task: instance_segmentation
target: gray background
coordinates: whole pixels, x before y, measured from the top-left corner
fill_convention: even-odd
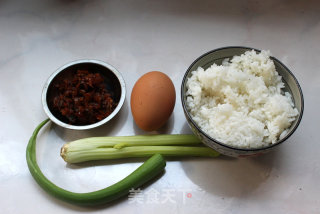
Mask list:
[[[0,4],[0,144],[0,204],[2,213],[73,213],[77,212],[110,213],[288,213],[319,213],[320,178],[319,145],[317,135],[319,131],[320,44],[320,5],[318,1],[283,1],[235,1],[140,1],[83,1],[49,0],[10,1],[2,0]],[[142,200],[125,198],[106,207],[89,209],[72,206],[59,201],[44,193],[31,177],[25,161],[25,150],[28,139],[36,125],[46,118],[40,100],[42,87],[51,73],[64,64],[77,59],[96,59],[108,62],[117,68],[123,75],[127,85],[126,101],[119,115],[106,125],[91,131],[73,131],[63,129],[51,124],[40,134],[38,148],[38,161],[46,176],[60,186],[72,191],[81,192],[97,190],[120,180],[140,165],[142,160],[126,160],[75,165],[66,165],[58,153],[63,143],[83,137],[93,136],[145,134],[134,125],[129,105],[131,89],[138,78],[148,71],[159,70],[169,75],[175,84],[177,96],[174,112],[166,126],[154,133],[191,133],[183,114],[180,99],[180,86],[184,72],[197,57],[210,50],[229,45],[240,45],[268,50],[290,68],[300,82],[305,98],[305,112],[300,126],[290,139],[276,150],[260,157],[245,159],[236,159],[221,157],[216,159],[200,158],[169,159],[164,175],[151,185],[142,190]],[[150,202],[150,190],[157,194],[158,199]],[[171,201],[165,201],[168,192],[172,194]]]

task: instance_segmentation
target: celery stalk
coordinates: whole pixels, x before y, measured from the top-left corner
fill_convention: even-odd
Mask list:
[[[61,149],[61,156],[67,163],[77,163],[94,160],[101,160],[125,158],[140,157],[149,157],[157,153],[166,156],[198,156],[215,157],[219,155],[219,153],[210,148],[203,146],[200,140],[193,135],[139,135],[137,136],[102,137],[86,138],[67,143]]]

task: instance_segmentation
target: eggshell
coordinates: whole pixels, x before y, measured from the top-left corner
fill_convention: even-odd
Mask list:
[[[146,131],[153,131],[158,129],[164,125],[169,118],[174,109],[176,96],[175,89],[173,84],[170,78],[165,74],[161,72],[157,71],[153,71],[145,74],[136,82],[132,90],[131,97],[131,109],[134,120],[138,127]]]

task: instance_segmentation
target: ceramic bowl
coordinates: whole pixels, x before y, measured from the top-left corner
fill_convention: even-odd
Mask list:
[[[204,144],[225,155],[235,157],[244,157],[262,154],[267,152],[273,149],[287,140],[295,131],[299,125],[302,118],[304,107],[304,103],[303,94],[300,86],[297,80],[291,71],[282,63],[274,57],[270,57],[274,62],[277,72],[282,76],[282,80],[285,84],[284,92],[285,91],[289,92],[292,96],[293,100],[295,106],[299,112],[299,114],[293,122],[290,127],[285,137],[280,140],[274,144],[270,145],[266,147],[250,149],[239,148],[231,146],[217,140],[210,136],[202,130],[192,118],[190,114],[186,105],[186,98],[187,100],[186,91],[187,90],[186,85],[187,79],[191,76],[191,72],[195,70],[199,67],[206,69],[214,63],[221,64],[223,60],[227,58],[231,59],[234,55],[240,55],[249,50],[255,50],[256,52],[260,52],[260,50],[252,48],[246,47],[232,46],[234,47],[225,47],[213,50],[206,53],[201,56],[194,61],[187,70],[184,76],[181,87],[181,99],[184,113],[189,125],[196,136],[199,137]]]

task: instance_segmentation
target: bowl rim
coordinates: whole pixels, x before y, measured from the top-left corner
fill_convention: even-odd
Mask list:
[[[292,73],[288,67],[284,65],[281,61],[276,58],[272,56],[270,56],[271,59],[275,61],[285,68],[285,69],[293,78],[298,88],[299,93],[301,97],[301,112],[299,112],[299,116],[297,120],[297,122],[290,132],[283,138],[276,143],[274,144],[269,145],[265,147],[257,148],[241,148],[228,145],[221,142],[211,137],[202,130],[192,118],[188,110],[187,109],[184,97],[185,96],[184,91],[188,74],[191,72],[191,69],[194,65],[196,63],[201,59],[207,55],[211,54],[211,53],[227,49],[237,49],[237,48],[241,49],[254,50],[260,54],[261,50],[254,48],[243,46],[226,46],[220,48],[214,49],[203,54],[197,58],[193,62],[188,68],[184,75],[181,86],[181,100],[184,112],[187,117],[187,118],[200,133],[210,140],[214,142],[223,147],[241,152],[253,152],[270,149],[282,143],[288,139],[295,131],[301,122],[304,110],[304,100],[303,93],[301,87],[293,73]]]
[[[126,94],[126,89],[125,82],[121,74],[116,68],[109,64],[105,62],[99,60],[91,59],[82,59],[78,60],[72,61],[66,64],[65,64],[54,71],[49,77],[44,85],[42,92],[42,102],[43,108],[46,114],[50,119],[52,121],[56,124],[60,126],[68,129],[79,130],[85,130],[95,128],[104,124],[111,120],[120,110],[122,107],[124,103]],[[47,101],[47,94],[49,86],[54,78],[61,72],[68,68],[69,67],[78,64],[82,64],[84,63],[89,63],[99,65],[104,67],[109,70],[115,75],[118,80],[120,84],[121,90],[120,100],[119,100],[118,104],[111,114],[102,120],[92,124],[86,125],[73,125],[65,123],[58,119],[53,115],[49,109]]]

